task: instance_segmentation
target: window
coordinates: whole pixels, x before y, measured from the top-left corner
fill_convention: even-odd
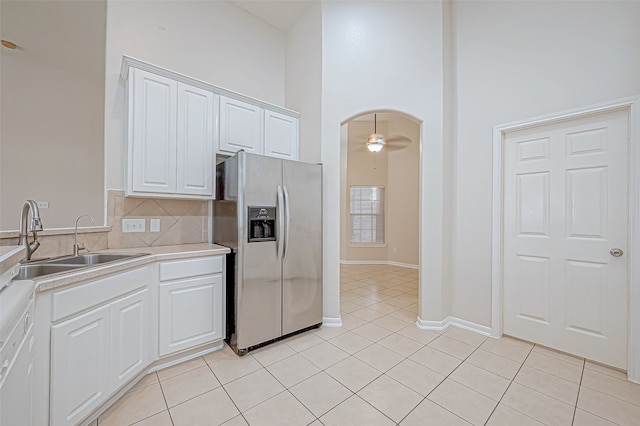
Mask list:
[[[385,244],[384,229],[384,188],[375,186],[352,186],[350,189],[350,211],[351,233],[350,242],[353,244]]]

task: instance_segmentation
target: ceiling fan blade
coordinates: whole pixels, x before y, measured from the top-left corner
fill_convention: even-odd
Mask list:
[[[407,145],[411,143],[411,139],[405,136],[394,136],[387,138],[384,140],[388,143],[403,143],[407,144]]]
[[[386,142],[386,147],[390,150],[398,150],[406,148],[412,143],[411,139],[408,138],[403,136],[397,136],[389,138]]]

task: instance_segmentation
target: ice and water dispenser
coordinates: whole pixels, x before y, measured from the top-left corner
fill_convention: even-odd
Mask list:
[[[249,206],[248,209],[248,242],[276,241],[276,206],[263,206],[259,207],[253,206]]]

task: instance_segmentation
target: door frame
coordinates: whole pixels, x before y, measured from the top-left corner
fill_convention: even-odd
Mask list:
[[[640,145],[640,95],[631,97],[549,115],[493,126],[493,137],[492,248],[492,305],[491,336],[496,337],[502,336],[503,318],[503,240],[504,154],[504,140],[507,133],[551,124],[617,110],[626,110],[629,114],[628,167],[629,220],[628,265],[628,379],[640,384],[640,166]]]

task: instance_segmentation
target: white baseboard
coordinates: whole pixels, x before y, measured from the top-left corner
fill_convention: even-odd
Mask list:
[[[492,329],[489,327],[480,325],[469,321],[454,317],[449,316],[441,321],[428,321],[417,318],[416,324],[418,328],[429,330],[443,330],[451,326],[455,326],[487,336],[492,337]]]
[[[419,267],[418,265],[412,264],[393,261],[383,260],[347,260],[341,259],[340,262],[341,264],[354,265],[388,265],[408,268],[413,269],[418,269]]]
[[[336,317],[323,317],[323,319],[322,326],[329,327],[342,327],[342,321],[340,317],[334,318]]]

